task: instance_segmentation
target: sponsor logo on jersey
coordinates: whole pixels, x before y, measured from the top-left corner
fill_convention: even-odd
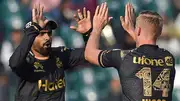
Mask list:
[[[34,68],[35,66],[34,72],[45,72],[44,67],[43,69],[43,65],[38,62],[34,62]]]
[[[64,79],[60,79],[53,82],[51,82],[47,80],[38,80],[38,87],[39,91],[41,89],[44,91],[52,91],[60,89],[65,87],[65,79],[63,78]]]
[[[173,58],[169,56],[168,56],[166,57],[165,58],[165,62],[167,66],[173,66]]]
[[[173,66],[173,58],[171,56],[167,56],[163,59],[164,58],[160,59],[155,59],[144,57],[146,56],[138,57],[134,56],[133,59],[133,63],[136,64],[146,65],[153,66],[161,66],[159,67],[164,66]]]

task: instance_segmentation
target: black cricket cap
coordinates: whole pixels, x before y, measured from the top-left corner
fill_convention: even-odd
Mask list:
[[[50,20],[49,22],[48,20],[48,22],[45,26],[40,32],[52,32],[52,30],[55,30],[58,26],[55,21]]]

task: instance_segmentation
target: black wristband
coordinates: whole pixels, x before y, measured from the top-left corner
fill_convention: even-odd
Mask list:
[[[83,36],[90,36],[90,32],[91,33],[93,28],[91,28],[85,33],[83,33]]]
[[[88,32],[87,30],[87,32],[83,34],[83,39],[85,43],[86,44],[89,38],[91,31],[92,33],[92,27],[91,30],[90,28]]]

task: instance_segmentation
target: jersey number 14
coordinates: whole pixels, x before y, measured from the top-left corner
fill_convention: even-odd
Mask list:
[[[152,96],[152,86],[154,90],[157,91],[162,91],[162,97],[168,97],[168,93],[170,89],[170,83],[169,85],[170,75],[170,70],[168,69],[163,69],[159,75],[156,79],[154,83],[152,83],[151,68],[147,67],[142,68],[140,71],[139,70],[136,74],[136,75],[138,78],[143,79],[143,84],[144,96]]]

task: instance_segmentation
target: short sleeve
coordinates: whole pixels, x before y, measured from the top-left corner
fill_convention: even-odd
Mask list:
[[[120,67],[121,64],[124,57],[125,57],[125,53],[126,54],[130,51],[125,51],[118,49],[114,49],[112,50],[107,50],[101,51],[98,57],[98,61],[100,65],[100,66],[105,67]]]

